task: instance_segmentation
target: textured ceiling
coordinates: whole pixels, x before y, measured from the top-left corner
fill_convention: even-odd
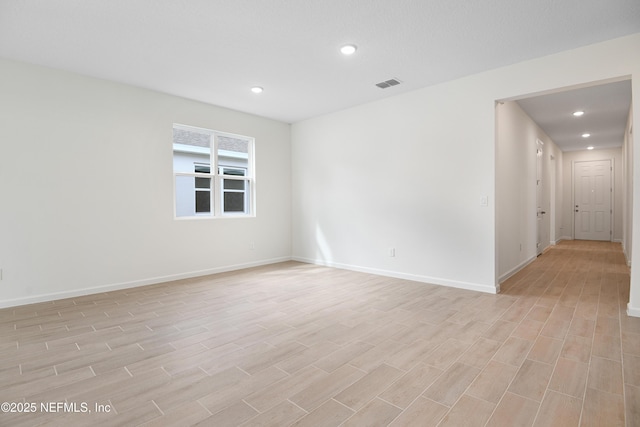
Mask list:
[[[640,32],[640,1],[634,0],[315,0],[0,0],[0,57],[25,61],[152,89],[284,121],[290,123],[422,87],[533,58],[634,33]],[[344,58],[337,49],[345,43],[355,43],[359,48],[355,55]],[[384,90],[374,84],[396,77],[404,83]],[[258,96],[248,90],[256,84],[265,88]]]

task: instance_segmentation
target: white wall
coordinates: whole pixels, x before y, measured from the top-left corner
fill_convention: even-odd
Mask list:
[[[615,148],[613,149],[600,149],[564,152],[564,168],[565,172],[562,184],[566,195],[563,205],[563,221],[567,225],[564,232],[563,238],[568,239],[575,238],[574,228],[575,212],[573,194],[573,166],[575,162],[585,161],[610,160],[613,167],[612,184],[614,189],[612,204],[613,214],[612,218],[613,222],[613,241],[618,242],[622,242],[623,234],[623,200],[625,196],[625,189],[623,183],[623,173],[622,148]]]
[[[633,209],[633,179],[634,169],[632,124],[633,114],[633,108],[631,108],[629,113],[622,150],[623,162],[623,186],[625,193],[625,197],[623,197],[623,239],[622,244],[628,266],[631,266],[632,251]]]
[[[292,129],[293,189],[293,254],[296,259],[494,292],[498,281],[496,242],[496,135],[494,113],[494,101],[512,99],[631,75],[634,83],[634,99],[639,99],[640,61],[640,34],[556,54],[441,84],[294,124]],[[490,207],[480,207],[480,199],[487,194]],[[396,247],[396,258],[387,257],[388,247]],[[633,208],[635,222],[640,220],[640,208]],[[631,285],[640,292],[639,276]],[[634,161],[638,161],[640,153],[634,153]],[[640,190],[640,186],[634,185],[634,193]]]
[[[520,107],[514,100],[496,103],[496,195],[497,247],[498,281],[502,282],[537,257],[536,178],[536,140],[543,142],[542,169],[542,201],[541,206],[547,214],[541,217],[542,251],[551,244],[552,236],[562,235],[562,210],[560,209],[563,192],[558,190],[558,184],[555,191],[556,209],[552,213],[551,204],[552,167],[554,169],[557,182],[561,182],[562,172],[562,152],[548,136]],[[553,222],[555,228],[552,234],[550,227]]]
[[[442,284],[495,292],[494,275],[493,177],[494,159],[493,149],[468,132],[469,127],[477,129],[484,135],[493,131],[493,102],[468,94],[484,90],[469,80],[427,88],[292,125],[294,221],[293,253],[296,259]],[[489,206],[481,207],[481,199],[488,195]],[[388,248],[395,248],[395,257],[388,257]]]
[[[133,87],[24,64],[2,60],[0,64],[0,239],[0,307],[142,284],[288,259],[291,254],[291,190],[290,125],[279,122]],[[174,122],[256,137],[257,218],[174,220],[172,150],[172,126]],[[255,250],[249,250],[250,242],[255,242]]]
[[[296,257],[303,260],[494,292],[498,283],[496,205],[496,158],[495,101],[631,76],[635,103],[640,97],[640,34],[634,35],[497,69],[301,122],[291,126],[233,111],[113,83],[7,61],[0,62],[0,193],[3,197],[0,212],[0,268],[4,269],[0,289],[0,304],[7,305],[145,283]],[[257,218],[216,220],[174,221],[172,213],[171,126],[174,122],[256,137]],[[640,274],[633,270],[629,312],[640,316]],[[633,224],[640,224],[640,174],[633,173]],[[632,228],[632,242],[640,242],[640,226]],[[632,263],[640,266],[640,250],[632,250]],[[633,164],[640,164],[640,150],[633,150]],[[640,108],[634,108],[633,122],[640,122]],[[256,241],[256,251],[248,251],[249,241]],[[396,257],[387,256],[390,247],[396,248]],[[488,208],[479,202],[488,195]]]

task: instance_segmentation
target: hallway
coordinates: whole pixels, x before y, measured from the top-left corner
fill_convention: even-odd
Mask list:
[[[518,296],[519,300],[502,319],[521,323],[518,329],[530,331],[529,339],[535,342],[525,362],[530,361],[532,370],[539,372],[529,378],[548,383],[537,421],[538,425],[541,421],[540,417],[565,414],[559,417],[567,421],[581,413],[581,425],[624,425],[631,426],[640,425],[640,319],[626,316],[626,305],[629,299],[629,271],[619,243],[584,241],[564,241],[548,250],[534,262],[501,285],[503,295]]]

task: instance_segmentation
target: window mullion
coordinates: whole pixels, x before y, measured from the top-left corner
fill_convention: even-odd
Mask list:
[[[212,186],[211,203],[213,204],[212,208],[215,216],[220,216],[222,211],[221,205],[222,201],[219,194],[221,191],[220,181],[218,167],[218,135],[214,132],[211,136],[212,140],[210,145],[211,147],[211,167],[210,171],[212,175],[212,180],[211,182]]]

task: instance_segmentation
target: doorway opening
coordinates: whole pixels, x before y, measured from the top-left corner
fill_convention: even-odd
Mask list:
[[[631,82],[627,76],[496,101],[496,160],[497,276],[500,283],[515,274],[550,246],[558,243],[562,240],[593,239],[623,242],[628,236],[623,225],[630,222],[629,204],[623,209],[631,177],[630,168],[614,166],[627,164],[631,148],[624,145],[631,105]],[[613,168],[608,177],[610,186],[604,177],[593,177],[594,185],[610,189],[610,197],[606,199],[606,193],[597,194],[600,188],[589,187],[589,192],[610,203],[607,214],[606,205],[597,211],[575,212],[575,195],[582,191],[574,188],[575,175],[574,166],[597,160],[608,160]],[[576,214],[583,215],[576,225]],[[592,234],[581,234],[583,229]],[[582,115],[573,115],[582,110]],[[626,215],[623,223],[623,210]]]

